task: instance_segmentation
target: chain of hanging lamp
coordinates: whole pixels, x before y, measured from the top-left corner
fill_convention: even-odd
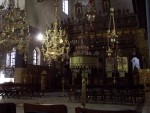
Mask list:
[[[53,27],[45,31],[44,40],[43,38],[42,52],[44,57],[44,61],[47,61],[48,63],[52,60],[56,60],[55,61],[59,59],[60,57],[62,61],[63,60],[66,58],[68,58],[69,49],[70,43],[69,45],[68,37],[65,30],[62,29],[59,24],[58,13],[58,0],[56,0],[55,13],[55,17]]]
[[[9,2],[5,0],[3,4],[2,4],[0,8],[1,12],[1,21],[2,23],[0,37],[0,49],[2,50],[9,51],[13,49],[11,48],[14,48],[23,52],[23,53],[27,53],[28,47],[29,47],[29,43],[31,38],[29,32],[29,27],[27,19],[27,16],[25,10],[21,9],[19,6],[19,1],[17,0],[15,6],[15,0],[9,0]],[[8,6],[5,5],[8,4]]]
[[[107,32],[108,44],[107,52],[106,50],[108,56],[111,60],[109,63],[113,66],[112,68],[114,75],[113,83],[115,84],[116,82],[116,77],[119,72],[119,69],[123,69],[121,68],[123,67],[121,62],[120,59],[118,52],[118,40],[117,42],[118,35],[116,34],[116,30],[114,16],[114,8],[110,8],[110,13],[109,24],[109,28]]]
[[[110,8],[109,24],[109,27],[107,33],[108,42],[106,43],[108,44],[107,53],[108,57],[110,57],[111,56],[113,52],[114,44],[117,43],[116,38],[119,36],[116,34],[116,30],[114,16],[114,8]],[[111,26],[112,24],[112,28]]]

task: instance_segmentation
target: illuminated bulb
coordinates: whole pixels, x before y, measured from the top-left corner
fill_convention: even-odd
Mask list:
[[[37,39],[41,41],[43,40],[43,35],[41,33],[37,35]]]
[[[63,41],[64,40],[60,39],[60,43],[63,43]]]
[[[110,12],[111,10],[113,13],[114,9],[115,8],[110,8]]]

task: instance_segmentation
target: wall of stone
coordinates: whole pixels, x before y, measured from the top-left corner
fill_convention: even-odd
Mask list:
[[[26,6],[25,6],[29,22],[30,25],[37,28],[41,31],[45,31],[49,26],[54,19],[54,1],[52,0],[47,0],[43,2],[38,3],[38,2],[35,1],[37,0],[26,0]]]
[[[25,6],[27,13],[30,25],[39,29],[42,31],[45,31],[54,20],[54,10],[55,0],[44,0],[44,1],[39,3],[34,0],[25,0]],[[110,0],[111,2],[112,8],[113,6],[116,10],[119,9],[129,9],[131,13],[132,11],[133,13],[132,0]],[[62,0],[59,0],[59,6],[60,12],[59,10],[61,20],[64,20],[73,16],[74,14],[74,5],[76,2],[76,0],[69,0],[69,15],[64,14],[62,11]],[[103,0],[95,0],[95,8],[96,6],[97,13],[101,12],[103,16],[102,1]],[[84,7],[86,11],[87,8],[88,0],[82,0],[83,7]]]
[[[51,24],[54,20],[55,2],[57,0],[44,0],[44,1],[39,3],[34,0],[25,0],[25,7],[27,14],[29,22],[30,25],[40,30],[39,31],[40,33],[40,31],[44,33],[46,29],[48,29]],[[132,11],[133,13],[132,0],[111,0],[111,4],[116,10],[119,9],[129,9],[131,13]],[[62,9],[62,0],[59,0],[59,12],[61,20],[64,20],[73,16],[74,16],[74,5],[76,2],[76,0],[69,0],[69,15],[64,14],[61,9]],[[32,43],[30,47],[31,48],[29,52],[31,56],[30,56],[28,64],[32,63],[32,53],[35,47],[37,47],[41,48],[41,46],[40,42],[36,41],[36,35],[35,33],[32,37],[34,41],[30,42]],[[102,5],[102,0],[95,0],[95,6],[98,14],[100,11],[104,16],[103,12]],[[82,0],[83,7],[86,11],[87,8],[88,0]],[[18,0],[21,1],[23,0]],[[38,32],[36,32],[37,33],[38,35]]]

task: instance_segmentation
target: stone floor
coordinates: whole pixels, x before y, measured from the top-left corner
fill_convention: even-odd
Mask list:
[[[17,107],[17,113],[24,113],[23,108],[23,103],[31,103],[48,104],[64,104],[66,105],[68,109],[68,113],[75,113],[75,112],[74,108],[78,106],[81,106],[81,104],[77,102],[74,102],[68,101],[69,99],[67,95],[67,94],[63,95],[63,97],[61,92],[49,92],[51,93],[46,93],[44,97],[40,98],[34,98],[30,99],[32,98],[17,99],[13,99],[11,98],[1,99],[0,102],[12,102],[16,103]],[[130,109],[136,109],[136,105],[125,105],[103,104],[99,104],[87,103],[86,106],[86,108],[99,109],[115,110]],[[146,102],[142,108],[141,106],[141,109],[142,113],[150,113],[150,92],[147,92],[146,95]]]

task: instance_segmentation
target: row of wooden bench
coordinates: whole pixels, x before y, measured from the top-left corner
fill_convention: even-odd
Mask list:
[[[35,104],[25,103],[23,104],[24,112],[25,113],[68,113],[68,110],[66,105],[60,104],[49,104],[45,105],[41,104]],[[128,110],[130,109],[126,110],[97,110],[84,108],[80,107],[76,107],[75,109],[75,113],[137,113],[139,112],[135,109],[136,110]],[[0,103],[0,113],[16,113],[16,104],[14,103]]]
[[[100,85],[98,86],[87,86],[86,96],[87,98],[87,102],[100,103],[114,103],[119,104],[117,103],[126,104],[135,104],[140,101],[143,105],[146,100],[145,95],[145,93],[144,86],[142,85],[120,86]],[[81,87],[77,86],[73,86],[68,89],[69,100],[71,101],[78,102],[81,100],[82,96],[82,91]]]
[[[30,84],[14,83],[2,83],[4,84],[0,84],[0,94],[2,97],[3,98],[22,98],[31,97],[29,98],[36,97],[40,97],[44,95],[44,93],[41,89],[40,85]]]

